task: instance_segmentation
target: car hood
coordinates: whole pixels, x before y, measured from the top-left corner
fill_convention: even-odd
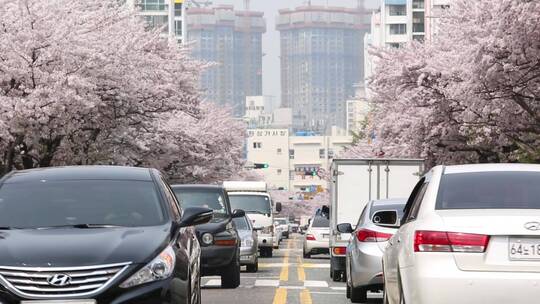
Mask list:
[[[159,252],[170,240],[171,225],[150,227],[125,227],[85,229],[67,228],[61,228],[38,230],[18,230],[0,231],[0,266],[37,267],[66,267],[100,265],[130,262],[135,263],[145,263],[155,257]]]
[[[227,225],[232,222],[230,217],[224,217],[220,216],[218,217],[213,217],[211,221],[205,224],[203,224],[195,226],[196,231],[200,235],[207,232],[214,234],[222,232],[226,230],[227,230]]]

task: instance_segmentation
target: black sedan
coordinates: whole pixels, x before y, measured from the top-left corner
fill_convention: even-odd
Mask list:
[[[63,303],[86,304],[129,304],[200,303],[200,246],[191,226],[209,221],[212,217],[212,210],[202,208],[181,209],[172,191],[158,171],[151,168],[105,167],[64,167],[12,172],[0,179],[0,303],[6,304],[25,303]]]
[[[240,250],[241,240],[232,220],[234,218],[240,218],[246,216],[243,210],[237,210],[231,211],[230,203],[224,187],[212,185],[173,185],[172,188],[176,195],[181,205],[185,207],[201,207],[208,208],[213,210],[213,219],[208,223],[196,226],[195,229],[201,245],[202,255],[202,266],[201,271],[203,276],[212,275],[216,275],[221,276],[221,286],[224,288],[237,288],[240,284],[240,265],[241,254]]]

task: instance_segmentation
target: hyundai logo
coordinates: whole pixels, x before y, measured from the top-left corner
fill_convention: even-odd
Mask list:
[[[539,231],[540,229],[540,222],[529,222],[524,225],[524,227],[527,229],[533,231]]]
[[[51,276],[50,276],[46,279],[50,286],[51,285],[57,287],[61,287],[66,286],[71,284],[71,277],[65,274],[56,274]]]

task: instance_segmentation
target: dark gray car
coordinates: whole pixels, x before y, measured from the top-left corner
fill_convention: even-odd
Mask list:
[[[242,266],[246,266],[248,272],[258,272],[258,239],[257,232],[254,228],[251,221],[247,216],[239,218],[235,218],[234,220],[236,228],[241,239],[241,256],[240,260]]]

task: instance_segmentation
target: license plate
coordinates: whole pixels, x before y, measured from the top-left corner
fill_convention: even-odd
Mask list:
[[[33,301],[21,301],[21,304],[96,304],[96,300],[35,300]]]
[[[540,238],[510,238],[509,243],[509,256],[510,260],[540,260]]]
[[[250,256],[242,256],[241,255],[240,260],[250,260]]]

